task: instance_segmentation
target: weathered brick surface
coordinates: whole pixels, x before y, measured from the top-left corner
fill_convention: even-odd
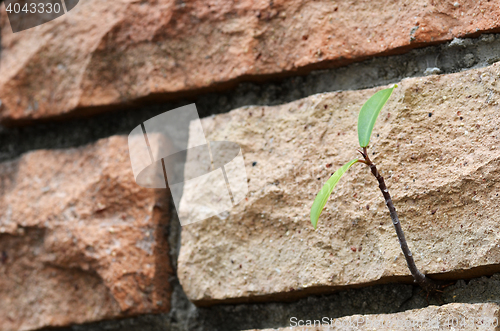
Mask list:
[[[315,331],[340,330],[344,331],[365,330],[498,330],[500,310],[500,306],[495,303],[486,303],[470,304],[455,303],[442,306],[430,306],[426,308],[406,311],[401,313],[387,314],[361,315],[356,315],[335,319],[331,319],[327,318],[321,327],[322,317],[312,317],[308,324],[308,320],[302,320],[299,327],[298,320],[294,320],[292,326],[287,328],[272,329],[260,330],[264,331]],[[316,318],[316,326],[313,325]],[[258,330],[248,330],[251,331],[260,331]]]
[[[309,211],[315,196],[329,176],[341,165],[358,156],[356,125],[360,107],[377,89],[320,94],[280,106],[266,107],[246,107],[202,120],[207,139],[235,141],[242,146],[249,183],[248,198],[225,215],[183,227],[178,277],[189,298],[198,304],[251,300],[328,291],[348,286],[404,280],[411,281],[392,223],[375,179],[363,164],[355,165],[342,179],[326,206],[315,232],[309,221]],[[499,63],[489,67],[455,74],[403,80],[380,115],[371,140],[370,155],[386,180],[417,265],[426,273],[441,274],[441,278],[459,278],[499,271],[500,256],[499,219],[500,170]]]
[[[0,330],[29,330],[47,326],[57,326],[169,310],[170,289],[168,279],[170,268],[164,227],[168,221],[168,201],[165,190],[159,191],[140,188],[134,181],[129,161],[126,137],[115,136],[84,147],[62,150],[42,150],[29,153],[18,159],[0,165],[0,303]]]
[[[13,35],[8,23],[4,7],[2,5],[2,56],[0,64],[0,120],[9,121],[43,118],[66,114],[78,109],[89,114],[89,107],[120,104],[144,97],[165,98],[187,92],[217,88],[242,79],[262,79],[270,75],[279,75],[342,64],[380,54],[388,54],[423,45],[500,28],[498,18],[500,11],[499,1],[462,0],[455,3],[430,0],[401,1],[354,1],[344,0],[333,2],[328,0],[312,1],[299,0],[287,1],[181,1],[165,0],[141,2],[88,0],[80,2],[71,12],[53,21]]]

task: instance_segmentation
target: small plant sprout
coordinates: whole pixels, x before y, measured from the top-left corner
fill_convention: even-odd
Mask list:
[[[443,286],[438,282],[427,277],[419,271],[415,263],[411,252],[408,246],[395,208],[383,177],[379,173],[376,166],[369,158],[367,149],[369,144],[371,135],[377,118],[381,110],[390,97],[394,89],[398,85],[394,85],[393,87],[381,90],[375,93],[361,108],[358,119],[358,136],[359,144],[362,150],[358,150],[364,159],[354,159],[344,165],[339,169],[330,177],[317,195],[311,208],[310,216],[312,225],[316,229],[319,217],[330,195],[344,173],[353,165],[359,162],[363,163],[369,167],[373,175],[377,180],[381,191],[388,209],[399,240],[399,242],[407,263],[415,282],[419,284],[423,290],[430,294],[441,292]]]

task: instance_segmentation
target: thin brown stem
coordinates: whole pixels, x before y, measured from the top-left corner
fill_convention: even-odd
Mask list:
[[[423,289],[429,293],[438,291],[440,287],[438,283],[421,273],[414,262],[413,256],[409,248],[396,211],[389,192],[383,178],[378,171],[375,164],[370,160],[366,146],[361,153],[365,159],[364,163],[368,165],[372,173],[379,183],[379,187],[384,197],[387,206],[390,212],[390,215],[398,237],[400,245],[406,260],[409,269],[414,279]]]

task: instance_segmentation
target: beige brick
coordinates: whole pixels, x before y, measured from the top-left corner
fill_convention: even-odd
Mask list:
[[[412,282],[384,201],[376,181],[364,164],[357,164],[342,178],[320,218],[318,229],[314,230],[309,219],[310,208],[317,193],[332,173],[343,164],[359,156],[356,126],[359,108],[377,89],[320,94],[287,104],[269,107],[246,107],[202,120],[207,139],[235,141],[242,147],[249,184],[249,193],[246,199],[230,211],[228,217],[216,217],[183,227],[178,273],[180,281],[189,298],[199,305],[236,301],[265,300],[327,292],[348,286],[365,286],[369,284],[403,281]],[[402,81],[381,113],[373,132],[369,153],[386,180],[416,263],[423,272],[449,279],[478,276],[499,271],[500,255],[499,218],[500,170],[499,63],[489,67],[455,74],[406,79]]]
[[[463,0],[459,2],[422,0],[412,1],[372,0],[352,1],[342,0],[333,2],[329,0],[311,1],[302,0],[284,1],[189,1],[178,2],[167,0],[148,2],[88,0],[80,2],[71,12],[55,20],[31,29],[14,34],[9,27],[4,5],[2,8],[2,56],[0,66],[0,98],[4,107],[0,110],[0,120],[11,121],[43,118],[70,113],[76,109],[81,113],[101,111],[114,105],[145,97],[164,99],[195,91],[205,91],[228,86],[244,79],[258,80],[269,75],[283,75],[291,72],[304,73],[316,68],[326,68],[364,59],[371,56],[399,53],[412,48],[465,36],[499,30],[500,1]]]
[[[321,321],[322,317],[316,318],[317,326],[314,326],[314,318],[309,321],[312,326],[294,326],[299,324],[297,319],[290,327],[284,328],[260,330],[264,331],[329,331],[340,330],[344,331],[365,330],[463,330],[498,330],[500,306],[495,303],[481,303],[475,304],[453,303],[442,306],[430,306],[425,308],[390,314],[366,315],[356,315],[334,319],[327,318],[324,322],[323,327],[319,325]],[[308,325],[307,320],[302,320],[301,324]],[[257,330],[247,330],[250,331],[259,331]]]
[[[28,153],[16,160],[0,164],[0,303],[0,330],[29,330],[47,326],[58,326],[169,310],[170,287],[167,279],[171,272],[164,229],[168,221],[168,198],[165,190],[156,191],[139,187],[133,179],[128,153],[127,137],[115,136],[83,147],[60,150],[41,150]]]

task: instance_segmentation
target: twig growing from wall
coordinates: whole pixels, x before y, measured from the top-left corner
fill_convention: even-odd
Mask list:
[[[367,150],[375,122],[381,110],[391,95],[396,85],[391,88],[385,89],[375,93],[362,107],[358,119],[358,137],[360,146],[363,151],[358,151],[363,156],[363,160],[355,159],[350,161],[335,172],[326,183],[316,197],[311,210],[311,223],[316,229],[319,217],[331,193],[343,174],[353,165],[358,162],[364,163],[370,168],[371,172],[378,182],[386,204],[389,210],[391,218],[397,234],[401,248],[405,257],[408,267],[415,281],[429,294],[440,292],[443,287],[439,282],[431,279],[418,270],[411,252],[409,248],[399,220],[398,215],[383,177],[379,173],[375,164],[370,160]]]

